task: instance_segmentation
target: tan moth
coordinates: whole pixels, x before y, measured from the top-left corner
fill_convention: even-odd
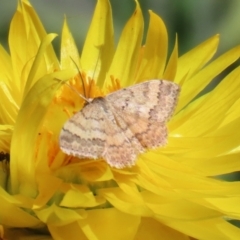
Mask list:
[[[172,82],[164,80],[150,80],[130,87],[121,89],[106,96],[92,99],[88,99],[84,107],[66,122],[63,127],[60,134],[60,148],[64,153],[81,158],[92,158],[90,159],[103,158],[111,166],[117,168],[131,167],[136,164],[137,155],[148,149],[164,146],[167,142],[167,135],[168,135],[166,123],[172,115],[176,105],[180,89],[178,85]]]

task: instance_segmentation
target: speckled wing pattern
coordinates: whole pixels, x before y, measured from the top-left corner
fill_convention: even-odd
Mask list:
[[[119,168],[130,167],[134,165],[138,154],[148,149],[164,146],[167,142],[167,130],[166,123],[172,115],[176,105],[180,89],[177,84],[164,80],[151,80],[130,87],[119,90],[110,94],[105,97],[95,98],[84,106],[82,110],[77,113],[65,123],[60,134],[60,147],[65,154],[76,156],[80,158],[104,158],[111,167]]]

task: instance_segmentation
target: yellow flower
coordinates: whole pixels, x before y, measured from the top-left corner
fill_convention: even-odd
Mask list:
[[[177,40],[168,62],[167,59],[168,41],[166,28],[160,17],[149,10],[150,18],[146,43],[142,47],[143,17],[137,1],[135,11],[125,26],[116,49],[114,48],[111,9],[108,0],[98,0],[90,28],[80,57],[66,22],[63,25],[60,63],[53,51],[51,42],[56,35],[52,34],[47,35],[32,7],[27,0],[21,0],[11,24],[9,39],[10,56],[4,49],[0,48],[1,80],[0,90],[3,97],[0,105],[1,119],[0,152],[10,152],[9,182],[4,171],[0,172],[1,179],[0,196],[0,224],[4,226],[6,231],[0,225],[0,237],[5,232],[5,239],[11,237],[11,228],[33,228],[35,232],[48,230],[53,239],[188,239],[239,239],[240,230],[227,221],[240,218],[239,200],[240,201],[239,182],[228,182],[217,180],[214,176],[240,170],[239,159],[240,132],[239,85],[240,67],[234,68],[212,91],[195,98],[207,85],[225,69],[239,58],[240,46],[235,48],[209,63],[217,49],[219,36],[215,36],[178,58]],[[149,151],[139,156],[135,167],[118,170],[109,167],[104,160],[81,160],[67,156],[60,151],[58,143],[59,132],[65,121],[75,112],[80,110],[84,102],[77,94],[59,80],[69,80],[69,84],[82,94],[86,91],[87,97],[94,97],[150,79],[167,79],[181,85],[181,93],[175,114],[168,124],[169,133],[168,146]],[[83,89],[75,62],[82,73],[84,82]],[[33,234],[32,230],[23,234]],[[14,234],[15,240],[19,234]],[[31,239],[37,239],[35,234]]]

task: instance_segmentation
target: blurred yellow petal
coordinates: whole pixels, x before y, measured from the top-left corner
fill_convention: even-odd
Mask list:
[[[76,222],[61,226],[55,225],[49,225],[48,228],[50,232],[53,239],[64,239],[79,240],[79,239],[83,240],[87,240],[88,239],[81,229],[79,228],[79,224]]]
[[[19,1],[18,9],[13,18],[11,23],[9,37],[9,46],[11,55],[12,65],[14,69],[14,74],[15,82],[18,91],[14,92],[18,103],[20,103],[21,99],[21,90],[25,84],[27,75],[31,67],[33,59],[37,53],[40,44],[42,39],[47,35],[36,13],[27,0]],[[47,49],[48,55],[51,59],[51,65],[57,59],[53,51],[52,45]],[[26,71],[22,72],[23,68]]]
[[[7,51],[0,45],[0,63],[2,67],[1,66],[0,76],[1,82],[2,82],[7,85],[8,88],[10,89],[16,87],[12,84],[12,70],[11,59]]]
[[[3,239],[11,240],[15,240],[17,238],[23,240],[52,240],[54,239],[50,236],[46,234],[46,231],[44,232],[36,230],[36,232],[34,232],[30,229],[26,229],[14,228],[16,229],[10,228],[5,228],[4,234],[4,238]]]
[[[223,240],[228,239],[238,239],[239,233],[239,229],[230,224],[223,220],[218,218],[214,218],[212,219],[204,219],[200,221],[195,222],[191,221],[190,222],[184,221],[168,221],[164,222],[166,225],[175,229],[180,230],[184,233],[190,233],[192,237],[200,239],[219,239]]]
[[[4,239],[3,238],[4,234],[4,229],[2,225],[0,225],[0,238]]]

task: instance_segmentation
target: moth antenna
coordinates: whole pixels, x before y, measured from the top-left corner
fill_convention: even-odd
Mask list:
[[[83,78],[79,68],[73,58],[70,56],[71,59],[77,69],[82,82],[84,97],[86,99],[87,99],[85,86]]]
[[[69,87],[80,96],[86,101],[89,103],[90,102],[88,98],[87,100],[87,97],[86,90],[84,82],[83,77],[80,70],[78,66],[72,57],[70,55],[70,57],[78,72],[82,82],[84,96],[79,93],[73,88],[69,84],[65,83],[68,87]],[[100,58],[101,53],[99,50],[99,53],[95,67],[93,73],[92,79],[94,79],[94,75],[95,75],[98,63]],[[91,83],[90,85],[90,92],[91,90]]]
[[[65,84],[73,91],[87,102],[90,103],[89,99],[84,96],[77,91],[75,91],[77,90],[70,85],[71,84],[66,83],[66,81],[60,79],[54,78],[56,80],[64,83]]]
[[[93,73],[92,78],[93,80],[94,78],[98,64],[100,58],[101,52],[100,50],[99,53],[96,63]],[[92,84],[90,84],[89,91],[89,95],[91,91],[91,88]]]

